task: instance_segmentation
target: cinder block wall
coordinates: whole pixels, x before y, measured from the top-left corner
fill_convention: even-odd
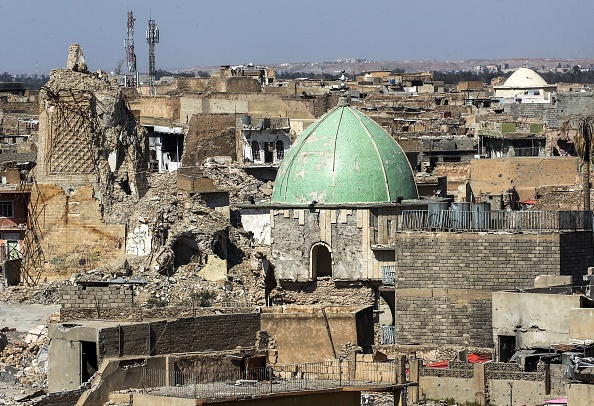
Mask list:
[[[132,305],[134,295],[132,286],[128,285],[111,285],[107,286],[67,286],[63,288],[60,293],[60,303],[63,308],[78,308],[113,307],[111,308],[127,307]]]
[[[581,283],[581,277],[593,263],[592,233],[586,232],[539,234],[500,234],[411,232],[398,234],[396,257],[396,342],[401,343],[420,342],[424,344],[449,345],[492,346],[491,325],[491,291],[533,287],[535,277],[539,275],[572,275],[576,283]]]
[[[242,313],[244,314],[217,315],[178,319],[173,321],[162,320],[158,322],[126,324],[116,327],[104,328],[99,331],[98,354],[100,358],[120,357],[134,355],[155,355],[175,353],[205,351],[209,350],[220,351],[241,347],[249,347],[254,346],[256,339],[256,334],[260,329],[260,313]]]

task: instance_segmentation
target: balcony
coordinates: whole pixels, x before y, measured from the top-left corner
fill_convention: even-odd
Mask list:
[[[428,211],[424,210],[405,210],[402,214],[402,221],[400,230],[443,231],[457,230],[478,231],[520,232],[525,231],[544,232],[575,231],[579,230],[592,231],[592,212],[588,211],[474,211],[439,210]]]
[[[382,285],[389,286],[394,286],[395,284],[395,265],[385,265],[381,267],[382,269]]]
[[[382,344],[395,344],[395,326],[381,326],[382,340]]]

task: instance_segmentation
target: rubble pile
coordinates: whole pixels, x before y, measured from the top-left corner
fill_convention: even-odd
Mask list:
[[[14,338],[8,340],[8,344],[0,353],[0,374],[2,377],[2,381],[7,382],[19,383],[34,388],[42,388],[47,387],[47,372],[46,368],[47,358],[47,349],[48,339],[46,334],[33,341],[26,340],[26,334],[19,334]]]
[[[560,210],[575,210],[583,208],[583,195],[582,190],[567,186],[566,187],[558,186],[549,186],[547,187],[540,187],[537,191],[537,198],[536,203],[531,206],[530,210],[549,210],[553,211]]]
[[[212,304],[229,301],[264,305],[263,279],[260,258],[266,256],[267,247],[254,247],[248,235],[230,226],[229,220],[220,213],[205,206],[198,196],[177,195],[176,175],[169,173],[149,173],[147,177],[149,187],[146,194],[136,201],[129,199],[120,199],[104,211],[106,223],[126,223],[129,231],[141,224],[145,225],[152,236],[151,251],[147,256],[126,255],[108,265],[89,270],[81,269],[71,280],[44,282],[35,287],[19,286],[6,288],[4,300],[9,303],[59,304],[59,292],[62,287],[77,281],[106,280],[118,277],[147,280],[148,284],[137,289],[136,303],[146,305],[148,301],[161,305],[193,305],[193,299],[202,292],[210,292]],[[210,253],[217,234],[224,234],[228,240],[227,248],[228,280],[208,281],[201,277],[199,273],[203,265],[199,259],[173,268],[168,266],[174,263],[175,252],[185,248],[175,248],[179,240],[185,241],[198,251]],[[238,203],[247,195],[263,196],[260,188],[263,184],[232,165],[228,167],[211,162],[209,168],[211,175],[220,188],[227,188]]]
[[[26,286],[22,285],[16,286],[9,286],[2,291],[2,300],[9,304],[27,303],[28,304],[45,304],[43,305],[59,304],[59,293],[62,287],[68,285],[70,281],[43,281],[36,286]]]
[[[230,204],[233,209],[237,204],[247,202],[253,197],[256,201],[267,198],[272,194],[273,182],[263,182],[248,174],[235,162],[224,164],[217,163],[216,159],[209,158],[204,161],[202,169],[205,175],[212,180],[217,189],[229,191]]]
[[[373,290],[371,288],[367,289],[362,289],[356,286],[350,287],[344,287],[339,291],[333,290],[334,282],[331,280],[318,279],[317,281],[313,282],[311,286],[304,288],[308,293],[308,295],[303,295],[293,290],[286,290],[281,286],[277,286],[270,294],[273,303],[277,303],[301,305],[334,305],[338,303],[343,306],[359,306],[372,304],[374,300]]]

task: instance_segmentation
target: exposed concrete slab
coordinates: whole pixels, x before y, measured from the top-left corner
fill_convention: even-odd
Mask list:
[[[50,315],[59,311],[60,305],[23,304],[8,304],[0,301],[0,327],[5,327],[14,328],[20,332],[27,332],[33,329],[40,324],[45,324]]]

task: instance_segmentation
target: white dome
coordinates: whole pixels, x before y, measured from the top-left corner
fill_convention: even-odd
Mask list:
[[[503,86],[508,87],[518,88],[527,87],[540,87],[547,86],[546,81],[536,72],[530,69],[526,68],[520,68],[511,75],[506,81]]]

